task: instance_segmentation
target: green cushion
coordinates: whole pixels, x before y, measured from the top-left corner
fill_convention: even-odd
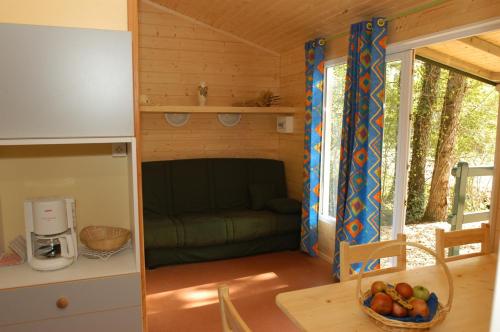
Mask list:
[[[275,185],[271,183],[262,183],[258,184],[249,184],[249,188],[251,204],[251,208],[254,210],[261,210],[265,208],[267,202],[275,198],[276,198],[276,192]]]
[[[168,163],[167,176],[170,182],[170,188],[167,188],[167,196],[172,202],[172,210],[168,212],[173,215],[178,215],[184,213],[193,213],[213,210],[213,194],[211,188],[210,174],[207,160],[194,160],[179,160]]]
[[[278,160],[264,159],[224,158],[210,158],[206,159],[172,160],[166,161],[144,162],[142,166],[143,196],[144,212],[165,216],[176,216],[188,213],[210,213],[221,210],[246,209],[251,207],[249,184],[273,183],[276,195],[271,198],[286,197],[287,193],[285,175],[284,163]]]
[[[260,211],[246,210],[238,211],[227,211],[210,214],[188,214],[177,217],[161,217],[145,219],[144,235],[146,248],[179,248],[202,247],[255,240],[259,238],[293,232],[300,232],[300,218],[299,214],[293,215],[278,214],[265,210]]]
[[[205,261],[231,258],[243,256],[252,255],[283,250],[294,250],[299,247],[300,239],[300,232],[289,233],[262,238],[246,242],[240,242],[207,247],[187,248],[158,248],[146,249],[145,253],[146,265],[149,269],[164,265]]]
[[[277,199],[272,199],[268,201],[267,200],[266,206],[268,209],[274,212],[282,214],[296,214],[300,212],[301,210],[301,203],[296,200],[287,198],[275,198]]]
[[[213,193],[216,209],[248,209],[250,206],[250,202],[248,190],[248,177],[249,179],[248,161],[244,159],[215,159],[210,162],[212,178]]]

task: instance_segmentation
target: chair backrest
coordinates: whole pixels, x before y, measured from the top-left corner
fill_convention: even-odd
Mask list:
[[[446,232],[442,229],[438,228],[436,230],[436,252],[438,256],[446,261],[450,261],[477,256],[490,253],[491,252],[490,243],[490,225],[486,223],[483,223],[480,228],[455,231]],[[445,257],[445,250],[448,248],[473,243],[481,243],[481,251],[476,253],[467,254],[448,257]]]
[[[229,297],[229,288],[226,284],[219,286],[218,291],[220,307],[221,307],[221,316],[222,320],[223,332],[251,332],[251,331],[239,314],[231,301]]]
[[[351,274],[351,264],[364,262],[374,250],[386,245],[398,242],[406,242],[406,236],[403,234],[398,234],[397,239],[394,240],[372,243],[357,245],[351,245],[346,241],[341,242],[340,247],[340,282],[357,278],[356,274]],[[406,270],[406,246],[393,246],[379,251],[377,257],[372,258],[377,259],[397,256],[397,263],[395,267],[388,268],[366,272],[364,272],[364,275],[369,276]]]

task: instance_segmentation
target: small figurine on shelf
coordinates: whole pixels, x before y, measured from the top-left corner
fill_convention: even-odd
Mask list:
[[[150,105],[151,103],[151,99],[148,95],[142,94],[141,93],[139,101],[141,106],[142,105]]]
[[[205,106],[206,104],[207,97],[208,93],[208,87],[206,84],[206,82],[202,81],[199,86],[198,89],[199,93],[198,98],[199,102],[199,106]]]

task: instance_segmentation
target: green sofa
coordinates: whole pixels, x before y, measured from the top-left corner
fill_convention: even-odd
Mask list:
[[[263,159],[240,159],[223,158],[219,159],[198,159],[144,162],[142,166],[144,230],[146,264],[148,268],[174,264],[222,259],[282,250],[290,250],[298,248],[300,240],[300,203],[286,198],[286,187],[284,165],[282,161]]]

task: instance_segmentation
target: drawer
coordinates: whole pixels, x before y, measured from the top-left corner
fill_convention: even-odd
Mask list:
[[[140,307],[127,308],[79,315],[20,324],[6,326],[1,328],[1,332],[32,332],[37,331],[42,332],[46,331],[55,332],[109,332],[113,331],[126,332],[142,332],[141,311]]]
[[[129,307],[141,305],[141,294],[140,273],[130,274],[103,278],[91,279],[28,287],[0,291],[0,326],[15,324],[45,319],[58,318],[86,313]],[[56,302],[63,297],[67,299],[68,303],[67,307],[63,309],[57,307]]]

